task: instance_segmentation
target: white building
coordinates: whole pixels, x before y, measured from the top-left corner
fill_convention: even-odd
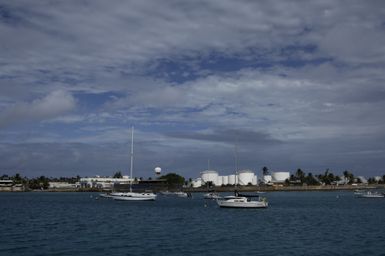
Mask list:
[[[97,177],[85,178],[81,178],[80,180],[80,184],[82,188],[102,188],[111,189],[115,183],[122,184],[128,184],[134,181],[134,179],[130,178],[128,177],[130,176],[124,176],[121,178],[104,177],[96,176]]]
[[[238,184],[241,185],[245,186],[251,184],[252,184],[253,179],[255,175],[253,171],[249,170],[242,170],[238,172]]]
[[[201,172],[201,176],[202,182],[206,184],[209,183],[213,184],[213,185],[217,184],[218,180],[218,172],[213,170],[208,170]]]
[[[217,179],[216,183],[215,181],[215,186],[222,186],[223,184],[223,176],[218,176]]]
[[[194,188],[197,188],[202,186],[203,185],[202,180],[201,178],[197,178],[197,179],[191,181],[191,182],[190,186]]]
[[[80,187],[80,183],[76,183],[74,184],[66,182],[49,182],[49,189],[74,189]]]
[[[268,184],[268,183],[272,183],[272,176],[270,175],[264,175],[263,178],[263,183]]]
[[[363,176],[357,176],[357,180],[358,179],[362,182],[360,183],[367,184],[368,184],[368,180]]]
[[[227,185],[229,184],[229,177],[227,176],[222,176],[222,185],[226,186]]]
[[[290,173],[288,172],[272,172],[271,178],[273,179],[271,181],[274,183],[284,183],[286,179],[290,179]]]
[[[235,185],[238,180],[236,175],[232,174],[233,175],[229,175],[228,178],[228,185]]]
[[[257,175],[254,175],[252,182],[252,185],[255,185],[253,186],[258,185],[258,179]]]

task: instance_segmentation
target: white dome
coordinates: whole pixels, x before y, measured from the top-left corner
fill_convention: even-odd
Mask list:
[[[268,183],[272,182],[272,176],[270,175],[264,175],[263,178],[264,183]]]
[[[272,175],[272,181],[275,182],[285,182],[285,180],[290,178],[290,173],[288,172],[273,172]]]
[[[201,176],[202,180],[204,183],[211,182],[214,184],[216,184],[218,179],[218,172],[211,170],[206,170],[201,173]]]
[[[241,170],[243,171],[239,171],[238,178],[239,181],[237,182],[241,185],[245,185],[252,184],[253,179],[255,175],[251,170]]]
[[[156,167],[154,170],[156,174],[160,174],[161,172],[161,168],[160,167]]]

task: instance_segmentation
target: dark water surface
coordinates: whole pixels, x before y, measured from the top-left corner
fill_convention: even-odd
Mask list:
[[[0,255],[385,255],[385,199],[359,199],[354,197],[352,192],[278,192],[265,194],[271,204],[269,209],[219,209],[214,201],[205,201],[200,194],[195,194],[193,199],[166,197],[158,196],[158,200],[153,202],[128,202],[105,199],[94,200],[99,194],[91,193],[39,193],[0,193]]]

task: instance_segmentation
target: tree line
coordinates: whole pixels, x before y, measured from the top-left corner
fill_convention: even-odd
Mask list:
[[[314,174],[310,172],[306,173],[299,167],[296,172],[290,175],[290,178],[285,181],[286,185],[294,184],[299,185],[320,185],[322,184],[327,185],[331,185],[340,183],[353,184],[359,184],[364,182],[360,178],[356,176],[350,171],[346,170],[340,176],[332,173],[330,169],[326,169],[324,173],[314,175]],[[373,177],[367,179],[368,184],[385,184],[385,174],[380,179]],[[262,170],[263,175],[269,175],[269,169],[265,166]]]
[[[22,177],[18,172],[13,176],[9,176],[5,174],[0,177],[1,180],[12,180],[14,184],[23,184],[26,188],[33,189],[49,189],[49,182],[66,182],[71,184],[75,184],[75,183],[80,181],[80,176],[72,177],[61,177],[57,178],[42,176],[37,177],[33,178]],[[157,179],[165,180],[168,186],[182,186],[185,182],[185,178],[175,173],[168,173],[168,174],[161,176]],[[119,171],[114,173],[113,178],[121,178],[123,177],[122,173]],[[137,178],[134,179],[137,180]],[[139,179],[142,180],[142,178]],[[148,179],[151,180],[151,178]]]
[[[14,185],[17,184],[21,184],[30,189],[48,189],[49,185],[49,182],[67,182],[71,184],[75,184],[75,183],[80,181],[80,176],[72,177],[61,177],[57,178],[42,176],[37,177],[33,178],[22,177],[19,173],[16,173],[16,174],[12,176],[8,176],[7,174],[0,176],[1,181],[2,180],[12,180]]]

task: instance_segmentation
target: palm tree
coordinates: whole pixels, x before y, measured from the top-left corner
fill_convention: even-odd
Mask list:
[[[350,172],[346,170],[345,172],[344,170],[344,176],[348,179],[348,183],[350,184],[354,183],[354,175]]]
[[[305,174],[299,167],[296,172],[296,176],[300,181],[301,179],[301,184],[304,180]]]
[[[264,166],[262,169],[263,174],[264,176],[269,174],[269,170],[268,167]]]
[[[113,178],[122,178],[123,177],[121,172],[120,171],[116,172],[113,176]]]

